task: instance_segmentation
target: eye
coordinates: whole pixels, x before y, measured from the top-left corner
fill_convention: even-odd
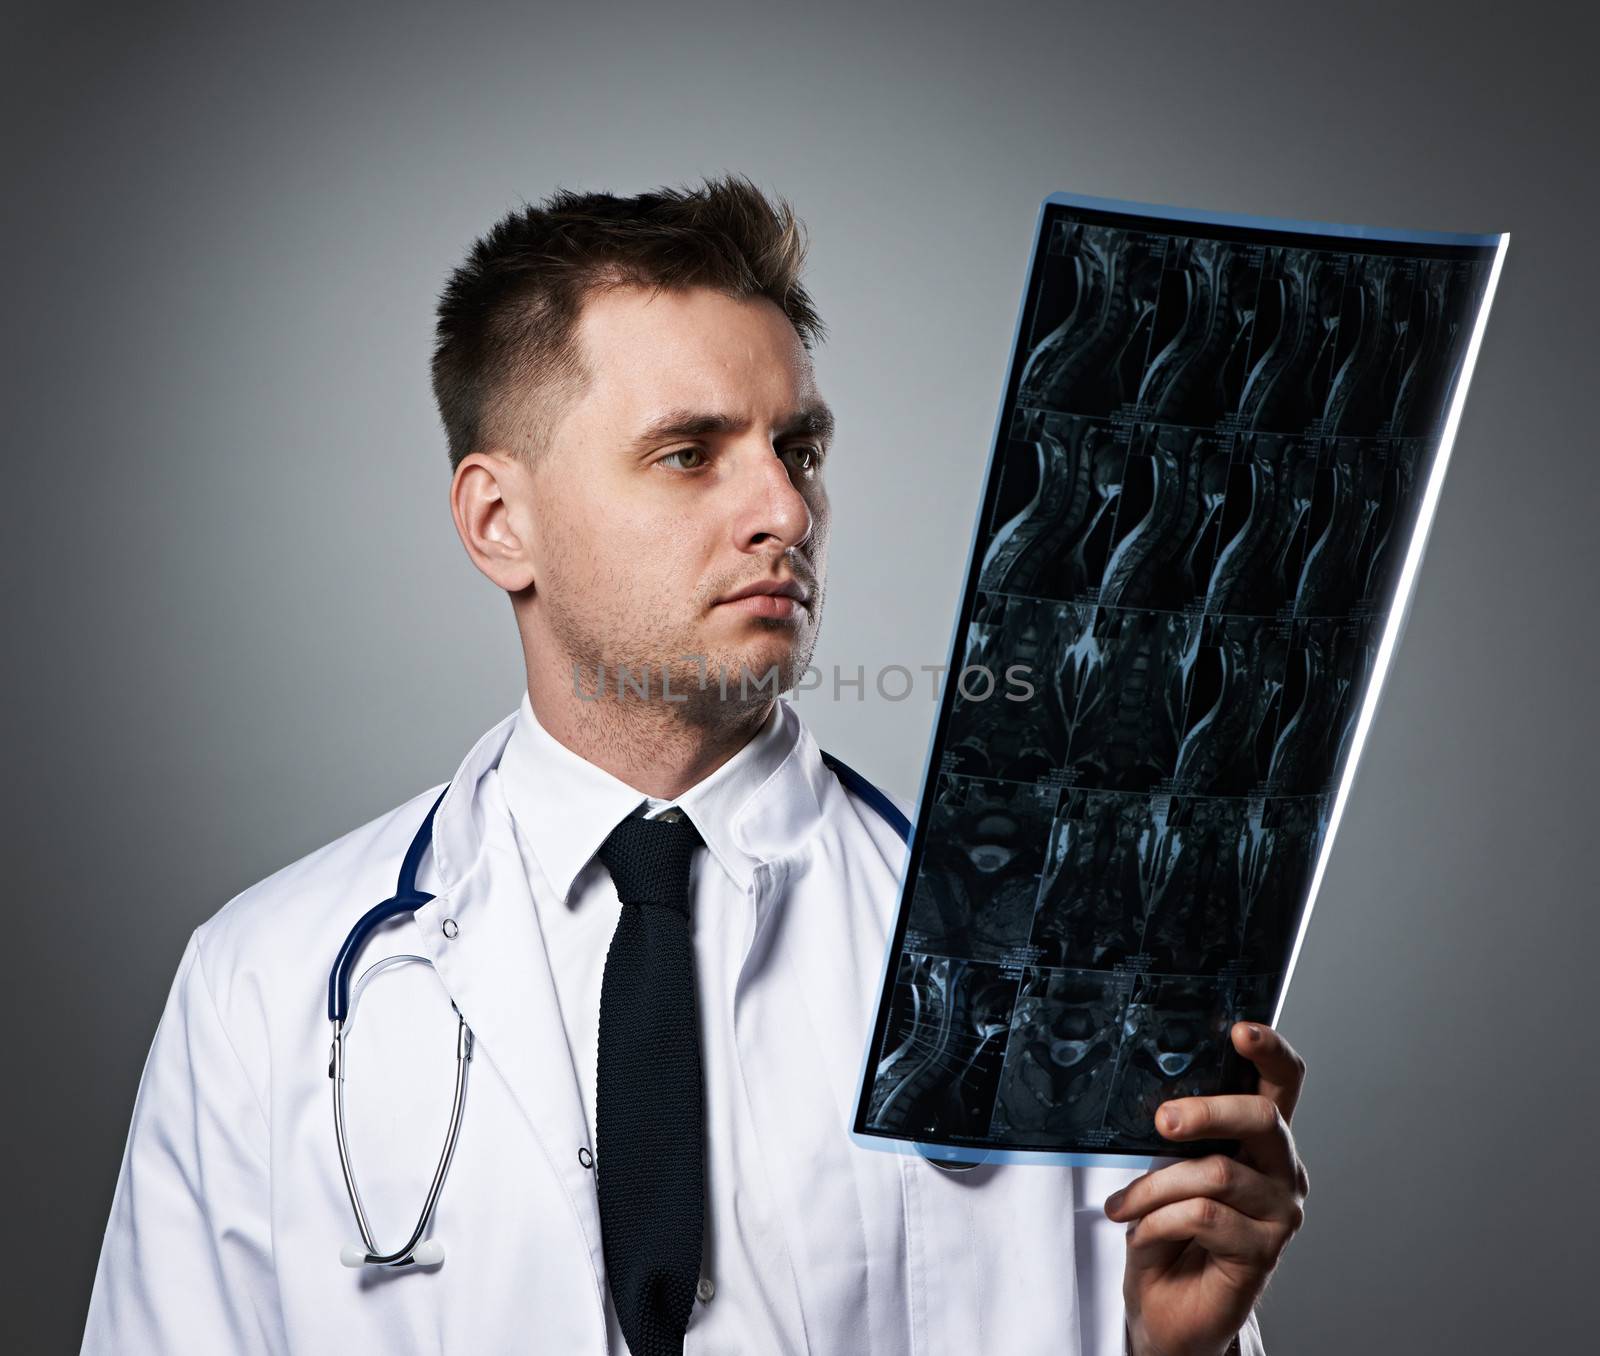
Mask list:
[[[671,462],[675,459],[684,457],[699,458],[702,460],[690,465],[679,464],[682,469],[693,470],[704,464],[704,460],[706,456],[704,449],[692,446],[676,450],[658,459],[663,463]]]
[[[820,447],[809,444],[791,445],[786,449],[786,453],[800,456],[800,469],[809,474],[819,469],[823,460],[824,454]]]

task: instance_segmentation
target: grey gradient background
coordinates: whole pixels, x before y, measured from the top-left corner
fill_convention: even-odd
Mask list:
[[[843,432],[829,472],[837,522],[819,665],[943,662],[1039,199],[1052,189],[1301,218],[1514,235],[1402,647],[1339,835],[1282,1024],[1312,1068],[1295,1128],[1314,1183],[1308,1216],[1262,1307],[1269,1350],[1280,1353],[1554,1350],[1576,1341],[1593,1263],[1595,690],[1595,238],[1593,38],[1545,7],[1197,5],[583,6],[583,13],[522,3],[434,12],[422,7],[12,7],[4,23],[5,444],[6,988],[12,1015],[5,1127],[13,1294],[3,1324],[9,1351],[75,1351],[141,1065],[187,934],[240,889],[450,774],[474,737],[515,706],[522,674],[509,605],[466,561],[446,511],[447,463],[425,383],[433,296],[472,238],[510,207],[562,185],[632,192],[733,169],[792,199],[814,238],[809,283],[833,335],[817,366]],[[801,698],[822,743],[902,794],[917,792],[934,704],[876,698]]]

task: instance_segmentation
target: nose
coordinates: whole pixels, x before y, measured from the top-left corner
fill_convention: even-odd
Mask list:
[[[812,505],[796,483],[785,458],[769,446],[763,451],[758,449],[753,452],[741,476],[741,500],[735,523],[737,543],[741,550],[779,555],[788,550],[802,546],[810,539],[815,527]],[[811,493],[821,494],[820,484]]]

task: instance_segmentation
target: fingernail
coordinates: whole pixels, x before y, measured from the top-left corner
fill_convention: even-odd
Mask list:
[[[1107,1212],[1113,1214],[1120,1209],[1126,1194],[1124,1190],[1119,1190],[1107,1198],[1105,1205]]]
[[[1176,1133],[1181,1127],[1181,1118],[1177,1112],[1173,1111],[1167,1111],[1164,1115],[1168,1133]]]
[[[1247,1039],[1251,1042],[1258,1042],[1262,1036],[1259,1027],[1250,1024],[1247,1028]]]

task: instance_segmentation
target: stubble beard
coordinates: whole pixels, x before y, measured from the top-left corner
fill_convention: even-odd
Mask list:
[[[565,656],[575,694],[584,700],[579,710],[597,721],[638,728],[689,725],[713,732],[748,727],[777,695],[794,687],[810,663],[819,627],[813,624],[798,629],[789,622],[756,618],[751,623],[758,631],[793,636],[787,647],[764,644],[710,651],[692,628],[652,623],[606,626],[553,607],[550,628]],[[812,601],[820,616],[820,590]]]

